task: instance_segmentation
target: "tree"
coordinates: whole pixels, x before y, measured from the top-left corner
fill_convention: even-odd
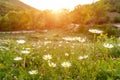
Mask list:
[[[91,5],[83,5],[85,6],[78,5],[78,7],[77,5],[73,11],[71,11],[70,15],[72,23],[83,24],[85,24],[89,22],[91,18]]]
[[[92,5],[92,11],[91,9],[93,18],[94,23],[100,24],[98,23],[104,23],[106,20],[107,13],[109,8],[109,4],[105,2],[107,1],[105,0],[101,0],[97,2],[92,4],[91,7]]]

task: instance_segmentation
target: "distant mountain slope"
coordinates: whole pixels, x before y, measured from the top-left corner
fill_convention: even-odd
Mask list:
[[[22,10],[31,9],[35,10],[35,9],[23,3],[18,0],[0,0],[0,15],[4,15],[10,11],[13,10],[18,11]]]

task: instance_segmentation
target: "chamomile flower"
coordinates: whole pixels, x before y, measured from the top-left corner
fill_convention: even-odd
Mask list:
[[[83,56],[79,56],[78,59],[81,60],[85,58]]]
[[[46,45],[52,43],[52,41],[44,41],[44,45]]]
[[[104,32],[102,30],[94,29],[89,29],[88,31],[92,33],[100,34]]]
[[[16,42],[20,44],[23,44],[27,41],[23,40],[17,40]]]
[[[56,67],[56,64],[52,62],[50,62],[47,64],[51,67]]]
[[[15,61],[19,61],[22,60],[22,57],[15,57],[14,59]]]
[[[108,43],[104,43],[103,46],[106,48],[113,48],[114,46],[113,45]]]
[[[32,75],[38,74],[38,70],[32,70],[28,72],[31,76]]]
[[[69,54],[67,53],[65,53],[65,56],[69,56]]]
[[[89,58],[88,57],[88,55],[83,55],[85,56],[79,56],[78,59],[80,60]]]
[[[82,43],[83,43],[87,40],[84,38],[80,38],[78,41]]]
[[[43,59],[46,60],[48,60],[52,59],[52,55],[48,54],[47,55],[43,55]]]
[[[120,47],[120,44],[117,45]]]
[[[22,50],[21,53],[24,54],[29,54],[31,52],[27,50]]]
[[[62,65],[62,67],[68,68],[72,65],[71,64],[70,62],[64,62],[60,65]]]

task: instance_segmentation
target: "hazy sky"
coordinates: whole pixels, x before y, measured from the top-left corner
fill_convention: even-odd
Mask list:
[[[73,9],[76,5],[81,4],[89,4],[100,0],[19,0],[23,2],[24,2],[24,3],[29,5],[37,9],[42,10],[49,9],[54,10],[58,10],[62,8]]]

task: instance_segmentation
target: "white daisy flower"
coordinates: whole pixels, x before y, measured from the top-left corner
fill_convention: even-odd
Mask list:
[[[83,43],[87,40],[84,38],[82,38],[78,40],[79,42]]]
[[[104,43],[103,46],[106,48],[113,48],[114,46],[113,45],[108,43]]]
[[[47,55],[43,55],[43,59],[46,60],[48,60],[52,59],[52,55],[48,54]]]
[[[21,53],[24,54],[29,54],[31,52],[27,50],[22,50]]]
[[[50,62],[47,64],[51,67],[56,67],[56,64],[52,62]]]
[[[100,34],[104,32],[102,30],[94,29],[89,29],[88,31],[92,33],[95,33]]]
[[[70,62],[64,62],[60,65],[62,65],[62,67],[68,68],[72,65],[71,64]]]
[[[65,53],[65,56],[69,56],[69,54],[67,53]]]
[[[117,45],[120,47],[120,44]]]
[[[80,60],[89,58],[88,57],[88,55],[83,55],[85,56],[79,56],[78,59]]]
[[[44,41],[44,45],[46,45],[52,43],[52,41]]]
[[[30,75],[38,74],[38,70],[32,70],[28,72]]]
[[[23,59],[22,57],[15,57],[14,59],[15,61],[19,61]]]
[[[23,40],[17,40],[16,42],[20,44],[23,44],[27,41]]]
[[[81,60],[85,58],[83,56],[79,56],[78,59]]]

